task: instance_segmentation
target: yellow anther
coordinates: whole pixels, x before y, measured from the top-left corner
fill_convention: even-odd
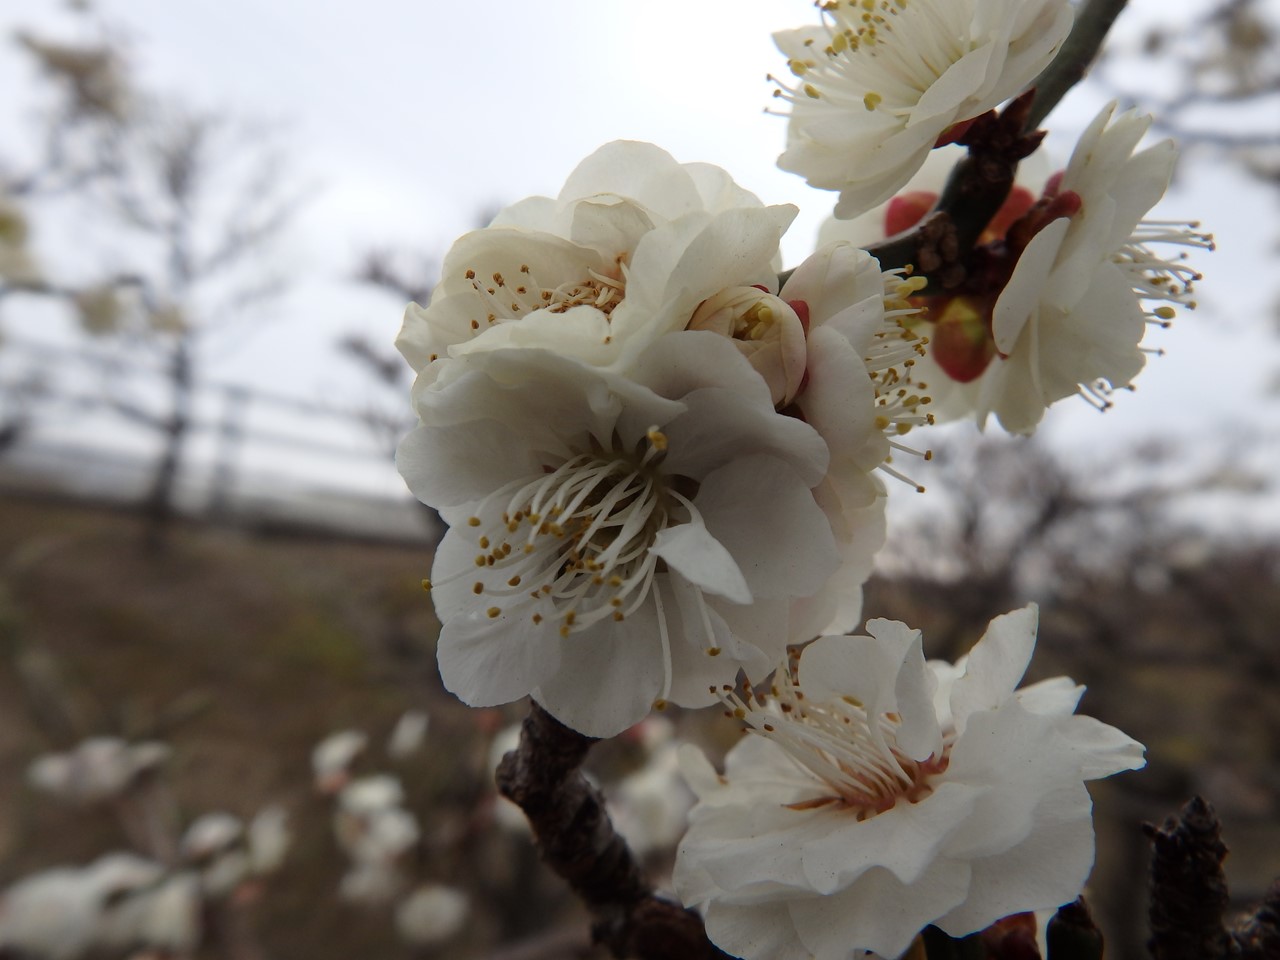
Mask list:
[[[665,711],[668,705],[668,701],[662,698],[658,698],[653,703],[653,708],[658,711]]]
[[[711,647],[706,650],[707,655],[713,657],[719,656],[722,651],[720,647]]]
[[[668,442],[666,435],[659,431],[656,426],[650,428],[647,433],[647,439],[656,451],[666,451]]]
[[[814,85],[806,83],[803,87],[804,93],[809,97],[815,99],[819,99],[821,95],[817,88]]]
[[[863,99],[864,107],[869,111],[873,111],[881,104],[883,99],[880,94],[873,92],[868,92]]]
[[[508,580],[508,585],[514,587],[519,586],[521,582],[521,578],[518,574]]]
[[[430,592],[432,588],[432,584],[429,578],[422,578],[421,583],[422,589],[425,591]]]
[[[468,524],[473,527],[477,527],[481,525],[481,518],[473,516],[468,519]]]
[[[487,610],[487,616],[491,619],[495,619],[501,615],[501,609],[495,606],[491,607]]]
[[[484,591],[484,586],[483,582],[478,581],[473,584],[473,593],[480,596]]]
[[[1155,309],[1153,313],[1158,317],[1165,320],[1170,320],[1176,318],[1176,312],[1173,307],[1166,306],[1162,306]]]

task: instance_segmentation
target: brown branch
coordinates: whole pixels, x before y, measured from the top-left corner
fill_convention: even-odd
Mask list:
[[[979,238],[1010,192],[1019,162],[1037,148],[1044,134],[1036,129],[1071,87],[1081,80],[1096,57],[1102,43],[1127,0],[1087,0],[1058,55],[1025,93],[1010,103],[999,116],[993,112],[978,118],[959,143],[969,147],[969,156],[955,167],[933,212],[913,229],[867,248],[884,270],[912,266],[931,280],[925,296],[955,290],[963,284],[972,268],[968,261]]]
[[[592,937],[618,957],[633,957],[639,960],[728,960],[728,956],[708,941],[700,916],[676,903],[656,896],[624,840],[615,831],[605,811],[603,797],[581,774],[580,767],[595,740],[567,728],[535,703],[523,724],[519,746],[503,758],[495,774],[500,793],[522,808],[529,820],[543,861],[567,881],[594,916]]]
[[[1228,900],[1228,891],[1221,865],[1228,851],[1220,836],[1220,824],[1213,807],[1197,795],[1183,806],[1178,815],[1169,817],[1160,828],[1145,823],[1143,829],[1153,845],[1149,915],[1151,935],[1147,948],[1154,960],[1211,960],[1228,957],[1230,939],[1222,919]]]
[[[1235,927],[1230,934],[1239,951],[1239,960],[1266,960],[1280,956],[1280,878],[1272,883],[1258,910]]]
[[[955,167],[932,213],[922,223],[908,231],[866,249],[879,260],[882,270],[910,266],[931,280],[923,294],[928,295],[954,290],[964,285],[974,267],[970,261],[982,232],[1000,209],[1012,189],[1019,162],[1037,149],[1044,135],[1041,131],[1026,133],[1026,119],[1035,95],[1031,90],[1011,102],[1001,113],[990,112],[978,118],[956,142],[968,147],[969,155]]]
[[[1039,126],[1070,89],[1080,82],[1097,56],[1103,42],[1115,21],[1127,4],[1128,0],[1088,0],[1076,16],[1074,25],[1057,56],[1031,85],[1036,91],[1035,102],[1026,119],[1026,130],[1030,132]]]

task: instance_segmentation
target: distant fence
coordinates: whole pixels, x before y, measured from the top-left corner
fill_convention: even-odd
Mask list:
[[[392,455],[398,436],[410,425],[408,404],[370,381],[369,396],[331,404],[238,384],[196,378],[177,492],[178,507],[186,514],[262,522],[316,524],[349,532],[409,539],[430,538],[436,532],[429,513],[413,503],[393,466]],[[118,502],[138,501],[145,495],[164,440],[160,421],[169,414],[167,376],[161,364],[90,346],[67,346],[7,335],[0,345],[0,490],[44,491]]]

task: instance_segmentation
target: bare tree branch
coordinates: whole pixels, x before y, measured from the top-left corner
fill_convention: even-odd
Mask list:
[[[656,896],[622,837],[616,833],[606,813],[602,796],[581,774],[580,767],[595,740],[569,729],[534,702],[523,725],[518,748],[504,757],[495,774],[500,792],[523,809],[531,824],[543,861],[565,880],[594,914],[593,938],[620,958],[633,957],[639,960],[729,960],[706,936],[701,918],[695,912]]]

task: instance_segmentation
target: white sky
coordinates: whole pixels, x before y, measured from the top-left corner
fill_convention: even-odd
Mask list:
[[[785,121],[761,115],[771,97],[765,74],[781,66],[769,32],[812,20],[809,0],[741,0],[733,4],[664,0],[629,5],[598,0],[489,0],[483,3],[393,0],[106,0],[98,8],[128,29],[142,83],[201,106],[282,123],[298,182],[321,187],[282,249],[281,266],[297,279],[277,318],[209,368],[212,376],[338,403],[359,401],[369,389],[331,346],[345,332],[389,343],[400,323],[400,306],[384,295],[342,281],[369,247],[410,247],[442,251],[485,208],[535,193],[555,193],[573,165],[603,142],[617,138],[652,140],[682,160],[716,162],[767,202],[793,202],[803,210],[785,246],[789,266],[801,258],[834,199],[775,169]],[[1199,292],[1203,308],[1160,337],[1170,356],[1152,362],[1137,389],[1101,419],[1082,404],[1063,403],[1050,412],[1050,435],[1088,448],[1156,432],[1219,438],[1247,414],[1266,430],[1257,403],[1279,363],[1269,316],[1276,286],[1273,272],[1277,196],[1217,160],[1212,167],[1187,164],[1178,188],[1152,216],[1201,218],[1217,235],[1221,251],[1194,261],[1209,276]],[[0,55],[0,156],[21,155],[33,87],[25,57]],[[6,0],[0,8],[0,32],[36,25],[56,35],[70,22],[57,0]],[[1049,120],[1060,159],[1104,98],[1081,88]],[[1192,0],[1134,0],[1120,25],[1129,36],[1154,18],[1193,17],[1204,5]],[[58,321],[44,318],[41,334],[58,336]],[[0,322],[17,333],[12,310]]]

